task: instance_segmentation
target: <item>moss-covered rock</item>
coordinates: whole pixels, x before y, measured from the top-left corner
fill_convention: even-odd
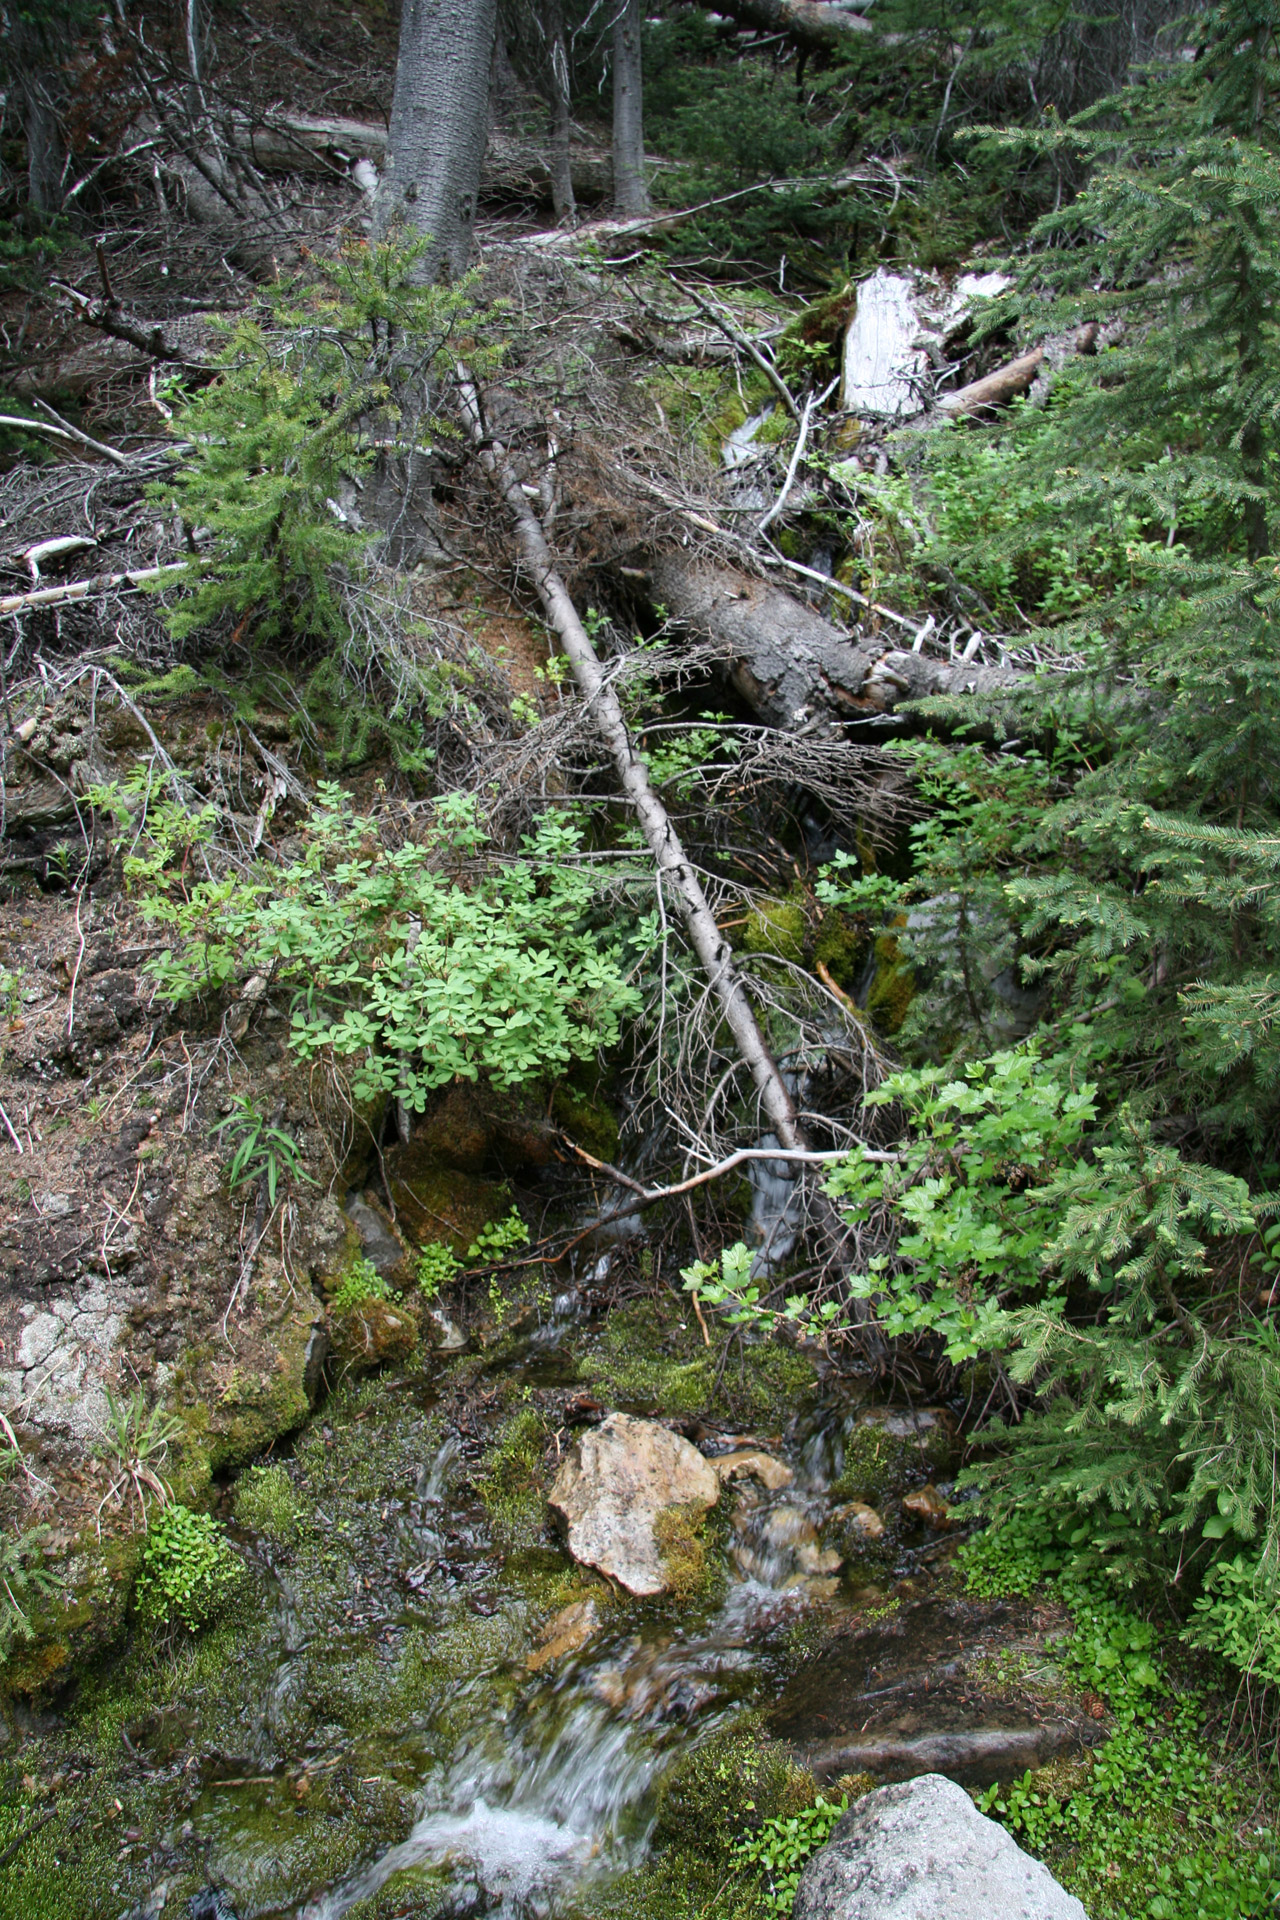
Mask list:
[[[744,1366],[721,1367],[719,1348],[706,1346],[695,1321],[680,1318],[683,1305],[663,1296],[615,1308],[597,1339],[578,1361],[578,1377],[609,1404],[637,1414],[685,1415],[716,1414],[735,1420],[785,1423],[815,1389],[813,1363],[805,1355],[775,1339],[752,1346]]]
[[[769,1819],[793,1815],[813,1804],[818,1789],[813,1776],[795,1762],[783,1744],[768,1737],[755,1715],[701,1744],[673,1769],[663,1784],[655,1829],[655,1843],[661,1847],[674,1847],[722,1862],[745,1835],[754,1832]]]
[[[331,1338],[333,1363],[347,1373],[363,1373],[384,1365],[404,1363],[412,1354],[419,1344],[419,1326],[413,1314],[395,1301],[368,1297],[336,1316]]]
[[[807,915],[803,903],[793,898],[781,899],[764,899],[748,914],[741,936],[741,944],[746,951],[773,955],[798,965],[803,959],[808,929]]]

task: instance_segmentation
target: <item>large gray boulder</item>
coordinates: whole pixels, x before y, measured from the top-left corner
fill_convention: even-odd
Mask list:
[[[1063,1890],[1044,1867],[1021,1850],[1004,1829],[979,1813],[963,1787],[937,1773],[880,1788],[859,1799],[837,1824],[827,1845],[811,1859],[801,1878],[793,1909],[794,1920],[1088,1920],[1082,1904]]]

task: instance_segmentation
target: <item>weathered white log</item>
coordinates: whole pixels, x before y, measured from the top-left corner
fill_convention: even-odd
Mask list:
[[[769,34],[787,33],[805,50],[830,53],[848,45],[852,36],[870,30],[872,23],[860,13],[842,5],[831,4],[826,0],[715,0],[713,11],[727,15],[749,28]]]
[[[634,748],[619,699],[601,667],[592,644],[559,573],[541,525],[501,444],[487,437],[474,384],[464,380],[461,398],[464,419],[479,461],[511,515],[519,550],[553,630],[557,633],[581,693],[589,705],[662,879],[670,884],[680,916],[740,1054],[756,1086],[764,1113],[782,1147],[802,1151],[808,1147],[792,1096],[770,1052],[735,964],[731,947],[721,931],[667,811],[651,783],[646,764]]]
[[[0,598],[0,615],[8,615],[31,608],[65,603],[80,600],[121,587],[136,588],[174,573],[186,571],[187,562],[177,562],[155,567],[86,579]]]

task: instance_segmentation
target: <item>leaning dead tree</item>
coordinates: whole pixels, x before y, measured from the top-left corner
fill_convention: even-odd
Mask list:
[[[487,435],[475,383],[464,379],[461,388],[462,415],[481,466],[510,513],[518,547],[549,622],[561,642],[580,692],[588,703],[663,882],[669,883],[683,924],[741,1056],[750,1071],[764,1111],[783,1150],[801,1157],[809,1150],[791,1093],[773,1058],[735,964],[731,946],[723,936],[669,814],[651,782],[646,763],[633,744],[620,701],[602,666],[558,570],[541,524],[501,443]]]

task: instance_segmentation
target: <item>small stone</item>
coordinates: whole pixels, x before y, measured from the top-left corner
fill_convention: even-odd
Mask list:
[[[761,1531],[763,1540],[772,1547],[797,1552],[806,1547],[817,1548],[817,1532],[812,1522],[799,1508],[781,1505],[769,1514]]]
[[[903,1497],[902,1504],[904,1511],[933,1529],[942,1530],[949,1528],[951,1521],[950,1510],[935,1486],[929,1484]]]
[[[581,1647],[600,1629],[600,1615],[595,1600],[590,1598],[569,1604],[558,1613],[548,1625],[539,1648],[529,1655],[526,1664],[528,1671],[535,1672]]]
[[[367,1298],[341,1316],[333,1333],[333,1352],[339,1363],[352,1370],[364,1371],[380,1365],[404,1361],[417,1348],[418,1326],[412,1315],[393,1301]]]
[[[848,1532],[869,1540],[876,1540],[884,1537],[885,1527],[882,1518],[874,1508],[862,1502],[854,1501],[844,1504],[832,1511],[831,1520]]]
[[[39,1196],[37,1204],[42,1215],[47,1218],[59,1218],[68,1216],[72,1211],[72,1200],[68,1194],[59,1192],[47,1192]]]
[[[752,1448],[714,1457],[710,1462],[722,1485],[750,1476],[758,1480],[768,1491],[777,1491],[794,1481],[794,1471],[783,1462],[759,1449]]]
[[[575,1441],[556,1478],[549,1503],[565,1524],[569,1550],[575,1559],[616,1579],[634,1595],[653,1595],[667,1591],[670,1584],[656,1532],[658,1517],[672,1507],[707,1510],[718,1502],[721,1485],[708,1460],[687,1441],[656,1423],[614,1412],[598,1428],[585,1430]]]
[[[822,1549],[815,1544],[806,1542],[799,1547],[796,1554],[797,1562],[804,1573],[812,1575],[829,1575],[837,1573],[843,1564],[842,1556],[834,1548]]]

